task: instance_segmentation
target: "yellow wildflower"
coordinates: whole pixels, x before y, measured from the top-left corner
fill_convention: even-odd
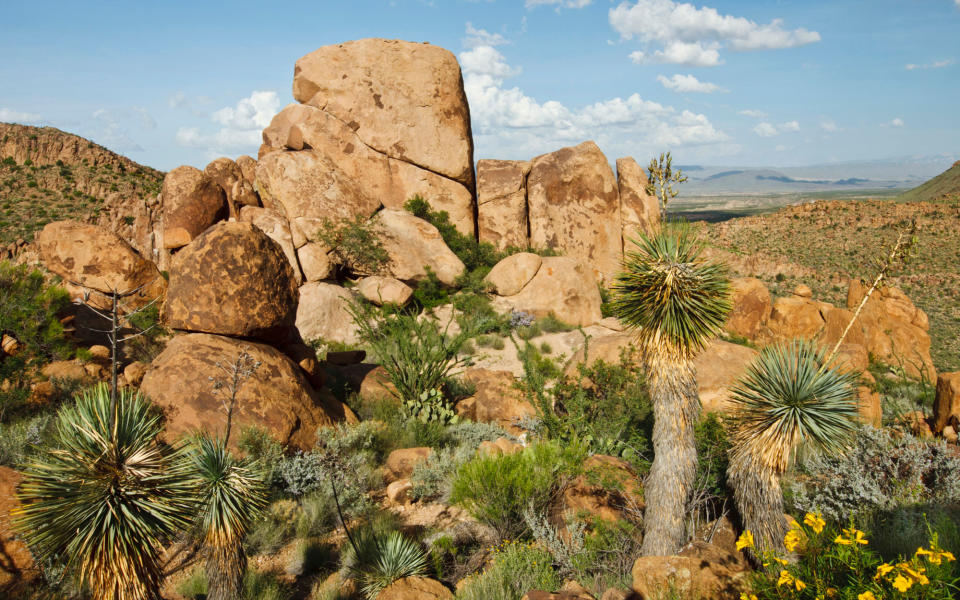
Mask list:
[[[788,523],[791,529],[800,529],[801,527],[800,523],[796,521],[797,520],[793,517],[788,515],[787,518]]]
[[[862,593],[857,596],[857,600],[877,600],[873,593],[869,590]]]
[[[747,548],[754,548],[754,539],[752,534],[749,530],[745,530],[740,536],[736,542],[736,548],[738,551]]]
[[[832,598],[836,596],[837,592],[836,588],[830,587],[828,587],[826,591],[826,595],[828,598]]]
[[[883,563],[877,567],[877,572],[874,579],[879,579],[887,574],[894,569],[894,566],[887,563]]]
[[[800,543],[801,539],[800,532],[795,529],[791,529],[786,535],[784,539],[784,544],[788,552],[793,552]]]
[[[807,513],[804,518],[804,524],[808,525],[817,534],[821,533],[826,523],[819,512],[817,513]]]
[[[945,559],[949,562],[955,560],[954,556],[951,552],[940,550],[935,543],[931,543],[931,549],[927,550],[921,547],[915,552],[916,556],[921,556],[926,555],[929,562],[937,565],[941,564],[942,560]]]
[[[785,566],[786,565],[788,564],[788,561],[779,557],[775,556],[771,557],[773,561]],[[763,563],[763,566],[769,566],[770,563]]]
[[[897,575],[892,584],[894,588],[895,588],[902,593],[907,591],[912,585],[912,581],[908,579],[902,575]]]
[[[799,579],[795,579],[794,583],[795,587],[798,592],[801,591],[806,588],[806,584],[800,580]]]
[[[865,537],[865,533],[854,528],[843,529],[843,535],[838,535],[834,542],[839,545],[854,545],[856,544],[867,545],[868,541]],[[845,538],[842,536],[844,535],[848,536]]]
[[[781,587],[783,585],[789,585],[793,583],[794,579],[787,570],[781,570],[779,578],[777,582],[777,587]]]
[[[740,595],[740,600],[758,600],[758,597],[754,594],[747,594],[742,592]]]

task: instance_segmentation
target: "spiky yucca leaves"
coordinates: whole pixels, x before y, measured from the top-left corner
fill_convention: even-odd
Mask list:
[[[252,461],[234,458],[223,441],[200,436],[190,454],[201,493],[200,523],[204,536],[204,543],[207,559],[208,599],[213,600],[238,600],[242,592],[243,578],[247,562],[242,543],[253,521],[267,503],[268,490],[264,475]]]
[[[833,366],[823,364],[824,355],[812,342],[796,340],[787,344],[779,344],[765,348],[732,390],[734,424],[728,471],[728,477],[744,527],[752,532],[758,550],[782,549],[786,527],[780,480],[798,446],[805,443],[813,450],[839,452],[855,430],[856,406],[856,374],[840,372]]]
[[[26,464],[18,496],[22,505],[15,518],[19,530],[40,561],[58,555],[67,559],[67,572],[97,600],[153,600],[159,598],[162,544],[173,534],[189,525],[195,513],[194,495],[182,450],[161,445],[157,439],[162,430],[160,415],[150,414],[148,403],[138,394],[122,389],[117,400],[115,436],[110,431],[111,412],[110,389],[104,384],[80,394],[75,405],[65,406],[58,413],[52,447],[42,450]]]
[[[615,280],[613,309],[618,318],[636,332],[647,377],[654,416],[653,442],[654,460],[645,485],[645,531],[642,551],[644,555],[674,555],[686,538],[684,518],[686,503],[692,490],[697,464],[694,428],[700,413],[700,404],[692,359],[722,327],[730,310],[729,281],[723,265],[700,260],[702,245],[687,224],[667,223],[653,235],[643,235],[634,242],[636,250],[627,253],[623,271]]]
[[[387,534],[378,533],[369,528],[359,532],[355,537],[356,548],[348,547],[343,558],[344,567],[359,580],[363,594],[370,600],[375,599],[380,592],[397,580],[406,577],[423,575],[427,568],[427,556],[418,543],[403,536],[400,532],[394,531]]]

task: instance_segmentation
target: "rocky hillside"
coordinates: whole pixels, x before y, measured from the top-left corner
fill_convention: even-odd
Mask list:
[[[19,240],[30,241],[36,232],[49,222],[65,219],[72,219],[102,224],[116,231],[140,251],[150,251],[144,235],[148,204],[155,203],[164,173],[135,162],[81,137],[50,127],[34,127],[15,124],[0,123],[0,247],[5,247]]]
[[[918,226],[918,242],[914,259],[893,277],[893,284],[903,289],[929,317],[932,355],[938,370],[955,370],[960,367],[960,275],[956,266],[960,263],[960,201],[903,203],[874,200],[845,202],[823,201],[788,207],[772,214],[745,217],[708,226],[711,243],[730,254],[723,253],[741,274],[756,276],[764,280],[775,295],[786,295],[800,282],[811,286],[818,297],[836,304],[844,304],[848,291],[850,277],[866,277],[875,271],[873,264],[897,237],[897,231],[916,219]],[[956,165],[951,171],[960,172]]]
[[[913,202],[930,202],[956,200],[960,199],[960,161],[956,161],[948,170],[919,186],[906,192],[898,197],[898,200]]]

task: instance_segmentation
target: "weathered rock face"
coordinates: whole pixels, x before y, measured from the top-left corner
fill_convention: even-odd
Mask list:
[[[244,180],[251,186],[251,190],[255,190],[255,178],[256,160],[249,156],[245,155],[240,155],[235,161],[241,171]]]
[[[384,475],[387,480],[391,482],[410,477],[416,465],[426,460],[433,451],[431,447],[414,447],[394,450],[388,456],[384,465]]]
[[[307,149],[328,159],[339,169],[358,184],[369,197],[378,199],[387,208],[400,209],[409,198],[418,195],[428,200],[434,209],[447,211],[453,224],[465,235],[474,235],[473,200],[470,190],[460,183],[404,161],[391,158],[367,146],[349,125],[325,111],[310,106],[291,104],[277,115],[263,133],[265,144],[273,148],[296,150]]]
[[[583,466],[584,473],[573,480],[563,491],[558,499],[557,514],[581,514],[585,512],[593,516],[611,523],[626,518],[624,507],[630,507],[641,511],[644,507],[643,493],[637,475],[627,462],[619,458],[603,455],[592,455],[585,460]],[[597,481],[608,482],[613,485],[597,485]]]
[[[213,433],[223,434],[226,420],[221,392],[215,392],[210,378],[225,379],[226,375],[217,363],[231,365],[244,352],[261,365],[239,387],[232,425],[234,433],[249,425],[265,427],[282,442],[305,450],[316,444],[316,428],[341,421],[356,422],[356,418],[350,410],[327,393],[318,393],[308,383],[298,367],[280,351],[264,344],[205,334],[189,334],[173,338],[162,353],[151,364],[142,381],[141,391],[164,410],[167,417],[166,430],[167,439],[174,439],[187,432],[198,429]]]
[[[15,590],[17,586],[29,586],[37,577],[39,573],[35,568],[32,556],[28,548],[14,533],[11,520],[11,512],[20,506],[16,496],[16,490],[21,478],[20,473],[5,466],[0,466],[0,592]]]
[[[296,326],[304,340],[310,341],[320,339],[351,344],[358,342],[357,328],[348,310],[348,303],[352,297],[350,291],[340,286],[319,281],[306,284],[300,288],[299,303],[296,313]]]
[[[526,182],[531,166],[530,161],[513,161],[484,159],[477,162],[477,177],[478,233],[480,242],[490,242],[501,251],[510,246],[525,248],[528,243],[527,232],[528,226],[527,215]]]
[[[732,308],[725,329],[732,334],[744,337],[751,340],[756,339],[762,327],[770,317],[772,305],[771,296],[767,288],[761,280],[754,278],[736,278],[731,280],[731,300]]]
[[[214,160],[205,167],[204,172],[210,178],[223,190],[230,216],[236,219],[240,206],[259,206],[259,200],[251,183],[246,180],[239,164],[228,158],[222,157]]]
[[[380,200],[373,196],[361,184],[339,168],[330,159],[315,151],[307,150],[298,152],[274,152],[259,161],[256,172],[258,188],[264,206],[283,212],[290,221],[296,224],[310,241],[318,241],[316,235],[326,219],[335,222],[352,219],[357,216],[370,217],[380,206]]]
[[[472,139],[469,111],[459,66],[453,54],[436,46],[394,40],[365,39],[321,48],[299,59],[294,70],[293,97],[299,102],[322,109],[352,127],[366,145],[393,158],[408,162],[462,183],[472,192],[474,188]]]
[[[960,371],[951,373],[942,373],[938,376],[934,406],[933,429],[936,433],[942,433],[947,426],[952,426],[955,431],[960,431],[960,392]]]
[[[730,387],[742,376],[759,353],[754,349],[720,340],[712,340],[703,351],[694,360],[697,376],[698,391],[705,412],[729,412]]]
[[[376,596],[380,600],[452,600],[455,596],[439,581],[422,577],[405,577],[395,581]]]
[[[404,282],[416,282],[427,278],[426,266],[430,268],[441,282],[447,285],[453,285],[454,281],[465,269],[463,262],[446,246],[438,230],[433,225],[402,210],[383,209],[373,218],[373,226],[379,235],[381,243],[389,255],[389,270],[392,276]]]
[[[524,399],[522,394],[515,386],[515,379],[511,373],[480,368],[474,368],[466,370],[461,378],[476,385],[477,392],[473,396],[458,403],[457,410],[461,416],[479,422],[494,423],[515,434],[522,433],[516,424],[524,418],[535,416],[535,411],[532,405]]]
[[[240,221],[251,223],[259,229],[279,245],[290,264],[296,281],[298,285],[302,282],[303,278],[289,225],[285,217],[276,211],[254,206],[243,206],[240,210]]]
[[[622,227],[623,247],[625,251],[629,250],[630,244],[629,240],[636,238],[641,233],[651,233],[660,225],[660,217],[659,204],[656,197],[647,193],[646,188],[648,180],[644,171],[632,157],[616,159],[617,181],[619,191]]]
[[[553,248],[590,266],[599,278],[610,279],[619,270],[622,247],[620,206],[617,182],[605,156],[593,142],[585,142],[577,146],[565,148],[533,159],[527,182],[527,196],[530,225],[530,242],[533,247]]]
[[[638,558],[632,569],[633,589],[642,598],[655,598],[658,591],[668,589],[678,598],[708,598],[720,600],[737,600],[742,590],[746,588],[745,576],[748,569],[747,561],[739,553],[734,554],[708,543],[697,541],[687,546],[676,556],[651,556]]]
[[[786,340],[798,337],[802,338],[811,339],[819,333],[825,324],[820,311],[820,305],[812,300],[796,296],[778,298],[774,301],[769,322],[770,329],[775,337]]]
[[[171,328],[192,331],[272,340],[282,338],[293,324],[297,309],[298,295],[294,272],[281,247],[258,228],[249,223],[225,222],[211,228],[173,257],[167,299],[164,308],[165,323]]]
[[[601,320],[601,299],[596,280],[588,267],[576,260],[566,257],[545,257],[536,273],[518,294],[504,297],[517,310],[526,311],[538,317],[548,316],[551,312],[560,320],[573,325],[586,326]]]
[[[531,253],[517,253],[503,259],[494,266],[484,279],[491,284],[496,294],[503,296],[511,296],[519,293],[533,278],[541,267],[543,260],[539,255]]]
[[[196,168],[188,166],[180,166],[169,172],[164,179],[161,192],[162,214],[161,219],[163,248],[174,249],[185,246],[218,220],[226,215],[226,204],[224,192],[211,177]]]
[[[307,243],[297,249],[297,255],[300,266],[303,272],[304,280],[308,282],[324,280],[332,276],[335,269],[335,261],[330,255],[328,248],[323,243]]]
[[[412,297],[413,289],[397,279],[379,276],[369,276],[357,282],[357,290],[366,300],[379,306],[387,304],[392,304],[403,307]]]
[[[166,283],[153,263],[145,259],[127,243],[114,233],[96,226],[69,221],[60,221],[47,224],[38,236],[37,241],[41,258],[48,269],[66,280],[103,293],[109,293],[115,290],[121,293],[143,289],[124,301],[135,307],[139,307],[164,294]],[[89,300],[96,306],[107,306],[105,297],[93,294]],[[83,290],[74,286],[69,286],[75,298],[83,298]]]

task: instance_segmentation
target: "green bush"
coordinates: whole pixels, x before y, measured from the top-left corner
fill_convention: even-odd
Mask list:
[[[417,194],[404,204],[404,209],[414,215],[432,224],[437,228],[446,244],[460,259],[464,264],[468,273],[482,267],[491,268],[503,257],[490,242],[480,242],[472,236],[465,235],[459,232],[449,219],[449,214],[445,211],[433,211],[428,202]]]
[[[376,231],[368,220],[361,215],[356,215],[352,221],[346,220],[335,223],[326,218],[317,234],[319,241],[329,247],[340,263],[355,273],[362,274],[376,274],[382,271],[389,262],[389,255],[383,246]]]
[[[451,502],[463,506],[474,518],[493,529],[504,539],[511,539],[529,532],[523,516],[524,511],[532,507],[534,511],[542,512],[565,483],[580,471],[585,452],[581,447],[574,445],[562,446],[553,442],[543,442],[531,446],[516,454],[494,457],[478,457],[462,465],[457,471],[452,484]]]
[[[374,600],[381,591],[397,580],[405,577],[425,575],[427,568],[427,557],[420,545],[395,530],[385,535],[367,528],[353,533],[350,544],[345,549],[343,560],[344,569],[356,578],[367,600]]]
[[[562,581],[553,566],[553,559],[549,552],[532,544],[506,541],[491,549],[492,555],[489,566],[482,572],[471,578],[456,595],[457,600],[519,600],[528,592],[532,590],[554,591],[560,588]]]

